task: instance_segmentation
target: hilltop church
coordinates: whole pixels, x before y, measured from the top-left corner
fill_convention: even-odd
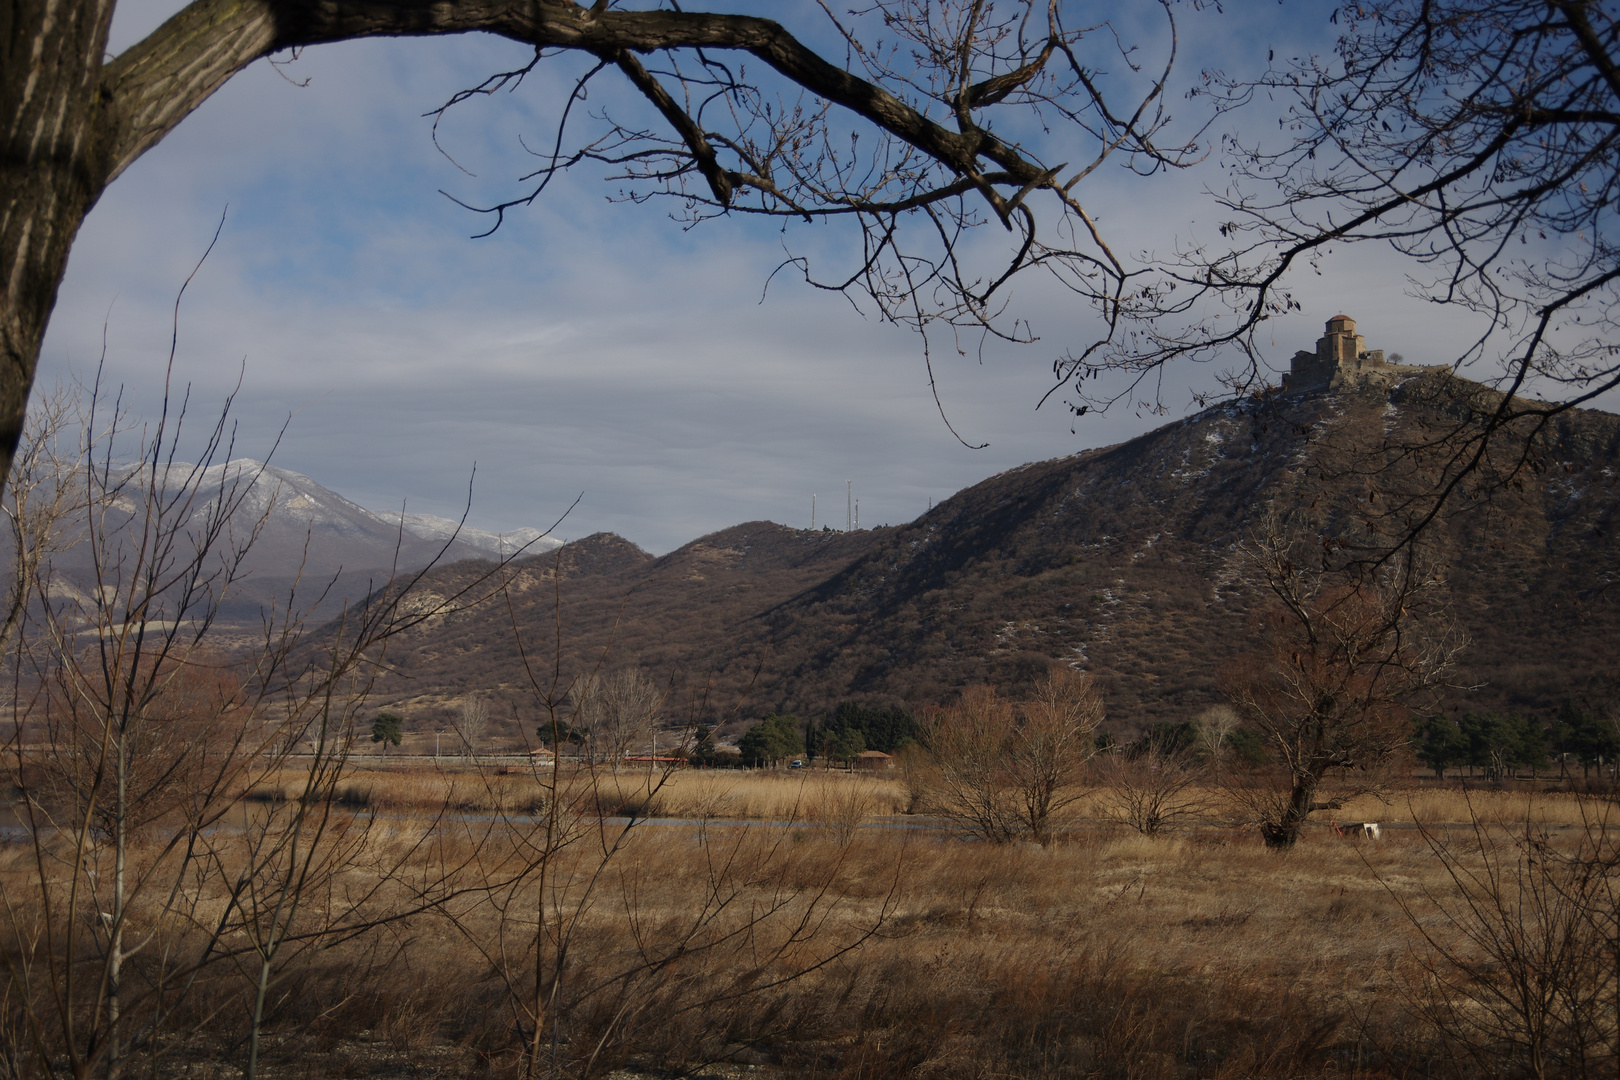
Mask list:
[[[1350,383],[1372,380],[1387,381],[1398,375],[1412,374],[1425,368],[1386,362],[1384,350],[1366,350],[1364,336],[1357,333],[1355,320],[1340,313],[1327,322],[1325,335],[1317,341],[1315,352],[1301,350],[1295,353],[1285,384],[1286,392],[1301,392],[1319,389],[1335,389]]]
[[[1364,336],[1357,333],[1355,320],[1340,313],[1326,323],[1326,333],[1317,341],[1315,353],[1303,350],[1295,352],[1286,384],[1287,391],[1299,391],[1328,387],[1373,369],[1393,367],[1385,362],[1383,350],[1366,350]]]

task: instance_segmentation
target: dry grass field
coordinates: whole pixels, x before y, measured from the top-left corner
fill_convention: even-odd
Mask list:
[[[348,845],[301,903],[269,978],[260,1077],[493,1077],[535,1075],[1054,1078],[1545,1076],[1614,1075],[1612,1014],[1579,1056],[1546,1041],[1541,1058],[1454,987],[1459,978],[1494,980],[1505,966],[1468,935],[1466,874],[1518,867],[1498,892],[1530,937],[1562,916],[1518,891],[1535,860],[1573,854],[1606,804],[1567,795],[1430,791],[1347,807],[1342,819],[1385,822],[1382,842],[1349,843],[1316,826],[1286,855],[1265,849],[1253,831],[1207,822],[1151,838],[1096,818],[1099,794],[1080,803],[1052,845],[975,843],[914,815],[904,779],[828,773],[678,773],[650,792],[646,773],[567,777],[556,816],[534,815],[548,800],[543,776],[465,768],[440,771],[377,769],[350,774],[328,829]],[[242,1076],[256,955],[229,934],[216,936],[244,850],[214,832],[218,877],[178,875],[175,894],[149,896],[128,917],[145,942],[123,975],[128,1009],[150,1012],[125,1050],[126,1075]],[[34,848],[14,841],[0,848],[0,884],[13,914],[3,943],[12,978],[0,1006],[0,1076],[45,1075],[30,1047],[63,1039],[48,989],[64,977],[16,915],[42,874]],[[228,962],[185,965],[204,939]],[[1612,907],[1600,929],[1600,955],[1614,960]],[[1613,1004],[1613,963],[1590,992]],[[1616,864],[1607,840],[1598,877],[1605,890]],[[156,829],[134,861],[159,864]],[[1505,822],[1478,844],[1471,821]],[[86,922],[75,938],[89,957],[96,929]],[[253,805],[276,807],[271,777]],[[1514,847],[1525,836],[1546,838],[1544,847]]]
[[[589,780],[601,793],[602,809],[633,808],[638,816],[799,821],[856,802],[864,818],[903,815],[915,804],[903,770],[882,774],[828,770],[682,770],[667,774],[626,767],[613,771],[602,765]],[[346,771],[342,793],[350,804],[397,810],[449,807],[464,811],[516,811],[540,806],[551,779],[550,766],[471,767],[448,758],[441,766],[387,764],[361,758]],[[1503,789],[1499,785],[1466,790],[1462,787],[1394,789],[1382,798],[1365,794],[1348,801],[1341,811],[1317,814],[1323,826],[1330,817],[1343,821],[1375,821],[1401,828],[1415,823],[1453,825],[1476,821],[1571,826],[1583,821],[1580,801],[1558,789]],[[1099,784],[1063,815],[1070,826],[1094,826],[1108,816],[1101,804],[1107,793]],[[259,794],[291,794],[301,782],[297,768],[287,766],[265,779],[256,789]],[[1197,797],[1217,820],[1224,816],[1220,793],[1208,790]],[[562,766],[564,784],[581,782],[585,770],[566,762]]]

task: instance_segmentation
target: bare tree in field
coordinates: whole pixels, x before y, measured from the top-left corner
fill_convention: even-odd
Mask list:
[[[594,674],[583,679],[574,693],[575,707],[573,727],[585,733],[587,751],[593,761],[607,763],[615,772],[629,751],[652,737],[666,693],[638,669],[624,669],[607,675]]]
[[[461,702],[451,720],[452,727],[462,744],[469,759],[475,756],[478,748],[484,741],[488,732],[490,714],[488,703],[485,699],[478,697],[468,697]]]
[[[1031,699],[1019,704],[999,697],[991,687],[973,687],[965,690],[956,704],[924,713],[922,728],[929,764],[924,782],[930,807],[975,834],[1000,844],[1026,836],[1043,844],[1050,842],[1053,815],[1079,797],[1082,767],[1095,754],[1095,733],[1104,713],[1090,675],[1057,668],[1038,685]]]
[[[1016,793],[1021,824],[1031,837],[1043,845],[1050,842],[1052,816],[1079,798],[1082,769],[1096,752],[1095,734],[1104,716],[1104,707],[1091,675],[1058,666],[1037,684],[1030,698],[1021,704],[1007,751],[1011,785]]]
[[[1464,643],[1437,603],[1442,578],[1420,566],[1409,552],[1369,572],[1355,566],[1336,572],[1312,567],[1321,560],[1321,539],[1302,521],[1270,517],[1239,553],[1249,580],[1269,601],[1260,628],[1261,646],[1227,671],[1224,693],[1244,722],[1261,736],[1276,773],[1271,783],[1238,790],[1268,846],[1292,847],[1311,812],[1335,807],[1340,799],[1379,788],[1379,769],[1409,749],[1411,707],[1436,690]],[[1333,801],[1320,802],[1317,797],[1330,772],[1338,779]]]
[[[1102,779],[1106,792],[1103,801],[1104,814],[1149,836],[1157,835],[1166,828],[1202,817],[1210,807],[1204,787],[1209,771],[1193,746],[1170,746],[1150,738],[1145,745],[1133,751],[1115,755],[1102,770]]]
[[[294,585],[283,606],[265,613],[258,640],[228,654],[210,641],[216,618],[231,597],[270,509],[250,513],[256,469],[227,468],[217,486],[209,463],[230,451],[229,416],[223,411],[194,442],[203,453],[195,466],[176,461],[175,447],[190,419],[183,405],[168,409],[138,437],[97,387],[52,401],[32,426],[19,458],[27,468],[5,507],[14,533],[8,576],[16,589],[4,662],[12,724],[0,752],[24,854],[0,873],[0,930],[5,936],[5,1025],[0,1025],[0,1060],[17,1075],[123,1076],[150,1072],[178,1037],[218,1019],[218,1006],[192,1007],[210,994],[235,1002],[241,975],[251,980],[246,1075],[253,1077],[265,1004],[289,957],[437,904],[442,877],[414,879],[402,910],[377,902],[415,848],[408,843],[373,861],[370,887],[332,887],[361,846],[336,801],[360,703],[389,635],[431,613],[406,610],[404,581],[352,608],[311,642],[298,613],[305,598]],[[304,772],[291,800],[261,813],[245,814],[244,801],[263,783],[280,792],[285,767]],[[68,541],[80,546],[73,569],[55,565],[50,556]]]
[[[1015,804],[1011,801],[1005,759],[1006,739],[1015,721],[1011,703],[999,698],[992,688],[980,686],[964,690],[957,704],[920,712],[920,725],[931,768],[925,781],[928,798],[925,805],[974,834],[992,842],[1004,843],[1015,839],[1019,832]]]
[[[1234,733],[1238,730],[1241,720],[1236,710],[1225,704],[1217,704],[1205,709],[1195,721],[1199,743],[1210,764],[1219,770],[1231,750],[1230,742]]]

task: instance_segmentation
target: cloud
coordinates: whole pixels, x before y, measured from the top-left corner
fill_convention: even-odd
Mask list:
[[[439,193],[482,205],[518,194],[575,61],[542,64],[519,92],[467,103],[441,124],[439,152],[424,114],[489,72],[521,66],[529,53],[507,41],[473,37],[451,40],[376,40],[310,49],[281,72],[263,62],[238,76],[107,191],[80,235],[48,338],[42,378],[94,367],[106,328],[108,377],[133,389],[137,410],[155,411],[176,293],[226,214],[219,243],[182,302],[175,376],[203,403],[221,401],[244,369],[237,452],[259,454],[288,426],[275,460],[367,506],[458,516],[476,462],[472,524],[493,529],[547,524],[583,491],[564,536],[611,528],[658,552],[738,521],[761,518],[808,525],[811,493],[834,523],[847,479],[854,481],[863,523],[901,522],[964,486],[1014,465],[1125,439],[1166,419],[1132,407],[1075,422],[1056,400],[1037,412],[1055,354],[1095,333],[1095,314],[1049,283],[1019,284],[1011,300],[1042,340],[1024,349],[994,343],[963,356],[937,341],[933,370],[950,423],[985,451],[962,447],[938,415],[916,339],[784,274],[762,289],[788,247],[848,262],[836,229],[781,230],[770,222],[722,219],[688,231],[668,219],[668,205],[609,202],[618,187],[588,173],[564,176],[533,206],[514,211],[493,237],[470,240],[487,222]],[[1366,248],[1331,256],[1326,277],[1299,282],[1307,312],[1276,323],[1276,363],[1313,341],[1340,307],[1359,317],[1370,342],[1423,362],[1455,347],[1456,327],[1403,297],[1390,260]],[[1168,250],[1180,239],[1214,232],[1215,216],[1200,189],[1221,179],[1212,168],[1148,180],[1106,169],[1084,189],[1090,205],[1123,250]],[[1181,11],[1189,74],[1217,53],[1251,64],[1267,39],[1250,17]],[[1215,382],[1213,366],[1175,370],[1158,392],[1176,410]],[[164,5],[121,2],[114,44],[130,41],[165,16]],[[1290,44],[1304,31],[1274,15],[1261,28]],[[607,85],[588,104],[597,109],[622,102]]]

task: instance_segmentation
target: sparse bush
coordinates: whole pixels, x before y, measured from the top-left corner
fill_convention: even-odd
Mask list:
[[[1018,704],[1001,698],[989,687],[969,688],[956,704],[924,715],[922,729],[930,767],[922,781],[928,790],[928,807],[984,839],[1001,844],[1024,836],[1044,844],[1051,842],[1052,815],[1078,798],[1081,769],[1096,751],[1095,734],[1102,717],[1102,704],[1090,676],[1057,667],[1040,683],[1029,700]]]
[[[1156,835],[1166,828],[1195,820],[1206,814],[1209,808],[1206,783],[1208,770],[1193,746],[1164,746],[1151,741],[1137,752],[1111,756],[1102,769],[1102,782],[1105,789],[1102,804],[1105,815],[1146,835]]]
[[[1476,815],[1464,839],[1424,827],[1421,836],[1447,874],[1444,888],[1427,887],[1418,902],[1400,899],[1412,927],[1427,946],[1413,1000],[1458,1059],[1471,1061],[1476,1076],[1512,1071],[1537,1078],[1612,1076],[1620,1060],[1615,1043],[1620,1031],[1620,836],[1610,802],[1581,802],[1586,814],[1572,844],[1526,818],[1516,825],[1493,825]]]

